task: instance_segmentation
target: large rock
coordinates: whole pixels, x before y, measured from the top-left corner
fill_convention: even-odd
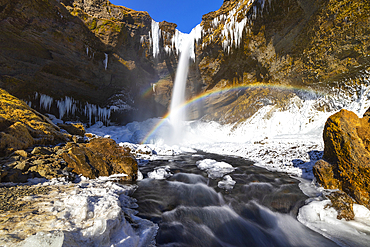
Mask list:
[[[346,110],[343,110],[329,117],[325,125],[323,136],[325,146],[323,159],[327,162],[319,161],[314,167],[314,173],[317,181],[327,189],[333,189],[337,188],[342,190],[354,199],[358,203],[370,208],[370,117],[368,111],[363,118],[359,118],[355,113]]]
[[[128,176],[121,179],[127,181],[133,181],[137,179],[137,163],[134,157],[130,154],[130,150],[120,147],[114,140],[107,138],[96,138],[85,144],[75,144],[69,143],[69,151],[62,155],[68,166],[68,167],[73,168],[73,172],[91,178],[95,178],[101,176],[107,176],[115,174],[127,174]]]
[[[48,145],[68,141],[67,136],[60,132],[58,127],[48,120],[49,119],[32,109],[24,102],[11,95],[4,90],[0,88],[0,156],[7,155],[19,149],[25,149],[34,145]]]

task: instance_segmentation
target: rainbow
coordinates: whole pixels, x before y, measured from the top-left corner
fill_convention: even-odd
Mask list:
[[[186,101],[180,106],[175,110],[179,110],[188,107],[193,104],[212,96],[222,93],[233,91],[242,90],[253,88],[266,88],[279,89],[293,91],[301,91],[316,95],[325,95],[321,92],[315,91],[314,90],[301,87],[285,85],[267,84],[257,83],[259,84],[241,85],[212,90],[204,92]],[[171,114],[168,111],[161,119],[151,130],[144,138],[141,142],[141,144],[146,143],[151,136],[155,134],[158,129],[168,120]]]

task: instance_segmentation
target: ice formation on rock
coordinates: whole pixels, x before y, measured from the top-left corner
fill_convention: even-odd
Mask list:
[[[83,103],[79,102],[79,101],[67,96],[58,100],[56,100],[49,96],[41,93],[36,93],[34,99],[39,101],[39,108],[46,111],[50,111],[52,105],[56,106],[58,110],[59,114],[59,119],[61,119],[65,116],[73,116],[77,114],[77,113],[81,114],[89,119],[89,124],[92,124],[94,122],[101,121],[108,124],[111,114],[111,112],[116,110],[131,109],[131,107],[124,102],[121,102],[121,107],[115,106],[115,105],[107,108],[88,103],[89,102]],[[29,101],[28,104],[32,108],[32,102]]]

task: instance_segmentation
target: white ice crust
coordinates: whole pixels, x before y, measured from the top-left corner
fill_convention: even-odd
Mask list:
[[[236,169],[229,164],[225,162],[218,162],[215,160],[209,159],[205,159],[197,162],[196,163],[197,167],[201,170],[205,170],[210,178],[218,178],[222,177],[227,174],[232,172]]]
[[[11,245],[12,246],[108,246],[154,246],[154,240],[158,226],[150,221],[142,219],[136,216],[137,213],[135,200],[128,196],[128,193],[135,189],[135,186],[125,186],[112,182],[118,175],[113,177],[105,177],[98,179],[90,180],[82,177],[81,181],[76,184],[61,182],[55,179],[45,182],[42,186],[53,186],[59,188],[49,195],[50,199],[44,199],[39,205],[39,213],[45,216],[44,226],[47,230],[43,229],[35,235],[31,235],[22,242]],[[53,214],[55,218],[46,217]]]

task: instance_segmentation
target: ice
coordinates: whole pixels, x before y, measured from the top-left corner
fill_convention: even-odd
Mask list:
[[[330,200],[322,200],[318,198],[299,209],[299,213],[297,218],[300,222],[313,230],[318,232],[330,239],[341,246],[368,246],[370,239],[370,228],[369,224],[370,220],[369,215],[369,210],[362,206],[355,204],[353,207],[355,215],[355,219],[351,221],[339,220],[337,218],[337,212],[330,206],[331,204]]]
[[[34,99],[39,101],[40,108],[46,111],[50,111],[52,105],[54,104],[57,106],[59,114],[59,119],[63,119],[64,116],[70,116],[75,115],[78,113],[88,117],[90,125],[94,119],[94,121],[102,121],[105,123],[109,123],[111,114],[111,112],[118,108],[119,110],[126,109],[130,109],[130,106],[124,103],[119,107],[114,107],[114,106],[106,108],[102,108],[93,104],[87,103],[89,102],[82,103],[75,99],[71,97],[66,96],[58,100],[53,99],[52,97],[41,93],[36,93]]]
[[[168,166],[164,166],[166,167],[159,167],[155,168],[153,172],[148,172],[148,177],[152,179],[155,179],[162,180],[172,176],[173,174],[170,173],[170,167]]]
[[[107,70],[108,64],[108,55],[109,54],[105,53],[105,58],[104,62],[105,70]]]
[[[159,23],[153,20],[152,19],[151,26],[151,41],[153,52],[153,56],[154,58],[157,57],[160,51],[159,48],[159,44],[161,36],[161,30],[159,27]]]
[[[227,174],[232,172],[236,169],[229,164],[225,162],[218,162],[214,160],[210,159],[205,159],[203,160],[197,161],[196,166],[201,170],[205,170],[210,178],[218,178],[222,177]]]
[[[64,97],[66,98],[57,101],[57,106],[59,110],[59,118],[62,119],[64,115],[72,114],[74,115],[76,111],[76,106],[73,98],[71,98],[67,96]]]
[[[192,40],[188,49],[190,58],[194,61],[195,59],[195,43],[198,43],[202,36],[202,28],[201,23],[194,28],[192,30],[189,34],[183,33],[176,29],[174,34],[171,39],[171,46],[167,45],[163,47],[166,54],[174,54],[179,55],[184,48],[186,40]],[[160,46],[160,41],[162,37],[167,35],[168,38],[172,35],[163,31],[159,27],[159,23],[153,20],[152,19],[151,30],[149,33],[150,38],[150,42],[153,52],[153,57],[156,58],[161,53]],[[142,37],[141,42],[144,40]]]
[[[50,111],[51,106],[54,100],[53,98],[47,95],[41,94],[40,95],[40,108],[45,110]]]
[[[35,235],[33,235],[24,240],[21,244],[17,245],[17,247],[28,247],[32,246],[43,247],[61,247],[63,246],[64,238],[64,233],[60,231],[55,231],[57,232],[39,232]]]
[[[23,241],[17,243],[13,246],[154,246],[154,241],[158,226],[150,221],[137,217],[135,209],[137,206],[134,199],[127,196],[137,187],[130,185],[121,185],[117,184],[112,181],[121,176],[125,176],[125,173],[113,176],[90,180],[86,178],[81,177],[80,182],[75,184],[56,179],[50,180],[44,183],[43,186],[52,186],[52,192],[44,198],[38,203],[36,198],[34,203],[39,206],[36,209],[44,220],[32,221],[32,230],[37,232],[37,234],[30,236]],[[1,246],[4,239],[0,239]]]
[[[227,175],[223,177],[223,181],[219,181],[218,183],[218,187],[223,189],[230,190],[233,188],[236,183],[236,181],[234,181],[230,175]]]

